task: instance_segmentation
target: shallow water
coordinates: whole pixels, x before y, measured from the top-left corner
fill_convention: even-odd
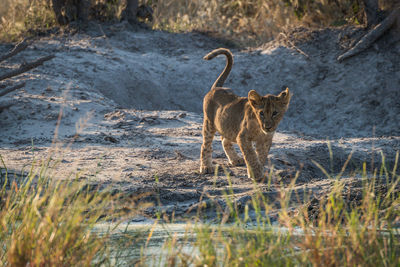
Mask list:
[[[110,229],[115,226],[107,224],[100,224],[96,226],[95,231],[101,234],[107,233],[111,233],[111,246],[114,250],[110,252],[111,265],[124,266],[141,262],[142,261],[150,266],[164,266],[167,260],[167,255],[171,255],[171,251],[192,255],[198,251],[192,245],[195,238],[194,228],[192,224],[179,224],[181,223],[171,224],[136,223],[132,224],[122,224],[114,229]]]
[[[150,222],[146,223],[138,223],[122,224],[111,230],[112,224],[98,224],[94,230],[98,233],[111,233],[111,246],[114,250],[110,253],[111,265],[122,266],[132,265],[141,261],[149,266],[165,266],[168,260],[168,256],[177,253],[181,255],[187,255],[193,258],[199,254],[198,248],[194,247],[196,239],[196,233],[195,229],[201,227],[201,224],[179,223],[166,223],[160,224]],[[277,233],[288,232],[287,228],[276,226],[269,226],[267,230],[271,230]],[[222,228],[226,228],[226,234],[229,235],[229,223]],[[246,230],[251,230],[251,228],[258,228],[252,225],[248,225]],[[302,235],[300,230],[296,230],[295,235]],[[220,229],[221,225],[211,225],[213,227]],[[223,249],[221,246],[221,254]],[[209,227],[210,225],[203,225]]]

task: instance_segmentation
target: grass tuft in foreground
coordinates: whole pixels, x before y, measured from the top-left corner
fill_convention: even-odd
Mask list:
[[[226,197],[227,202],[225,213],[220,217],[221,225],[198,224],[194,231],[197,239],[186,241],[185,247],[194,247],[192,252],[180,250],[176,240],[172,239],[172,245],[175,249],[170,253],[167,265],[172,266],[178,262],[184,264],[193,264],[197,266],[386,266],[400,266],[400,177],[397,172],[399,154],[397,153],[394,165],[391,170],[387,169],[383,155],[380,168],[374,170],[372,175],[367,173],[365,163],[360,171],[352,173],[350,177],[342,178],[343,172],[335,176],[323,170],[332,182],[331,191],[324,196],[310,200],[310,196],[296,197],[295,178],[288,187],[281,186],[280,201],[269,200],[255,184],[255,193],[242,210],[233,199],[232,193],[227,192]],[[269,219],[277,206],[279,210],[276,221],[272,223]],[[349,186],[348,181],[352,178],[359,186]],[[303,199],[303,202],[293,202],[293,199]]]
[[[29,172],[25,175],[18,177],[10,174],[4,165],[0,169],[1,176],[0,205],[0,259],[0,266],[68,266],[111,265],[110,254],[115,253],[110,247],[109,239],[113,229],[117,227],[124,219],[133,217],[139,209],[134,201],[130,201],[117,194],[112,194],[105,190],[101,191],[75,179],[56,179],[49,175],[49,161],[38,165],[33,164]],[[104,232],[97,235],[94,230],[96,223],[107,222],[111,227]],[[127,205],[131,210],[122,207]]]

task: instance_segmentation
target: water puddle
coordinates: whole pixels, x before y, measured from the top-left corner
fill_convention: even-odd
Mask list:
[[[217,229],[222,231],[224,235],[229,235],[232,230],[230,225],[223,226],[217,225],[207,225],[184,223],[173,223],[155,224],[150,222],[148,223],[140,223],[122,224],[112,230],[112,224],[100,224],[96,226],[95,231],[100,234],[105,233],[111,233],[111,246],[113,251],[110,251],[111,265],[124,266],[140,263],[144,263],[149,266],[162,266],[166,265],[170,255],[178,255],[189,258],[192,258],[199,254],[198,248],[194,246],[196,241],[196,230],[203,226],[208,229]],[[271,231],[275,233],[286,233],[288,229],[277,226],[272,226],[264,229],[263,231]],[[249,225],[244,231],[251,233],[253,228],[256,232],[256,227]],[[301,231],[295,231],[295,235],[302,235]],[[223,253],[223,247],[216,253]]]
[[[111,233],[111,244],[112,250],[110,253],[111,265],[124,266],[140,263],[142,261],[149,266],[165,266],[168,256],[174,253],[180,253],[189,255],[193,255],[198,252],[192,245],[196,237],[193,225],[180,223],[172,224],[135,223],[133,224],[124,224],[120,225],[114,229],[112,225],[108,224],[101,224],[97,225],[94,231],[100,234]]]

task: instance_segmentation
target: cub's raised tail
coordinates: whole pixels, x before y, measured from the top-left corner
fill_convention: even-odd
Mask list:
[[[232,68],[233,62],[233,56],[230,50],[225,48],[219,48],[212,51],[205,56],[204,55],[203,59],[208,60],[210,60],[217,56],[223,53],[226,57],[226,65],[223,71],[219,76],[214,83],[212,87],[212,89],[216,87],[222,87],[230,72]]]

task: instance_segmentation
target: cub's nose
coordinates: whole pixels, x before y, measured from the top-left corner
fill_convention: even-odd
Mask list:
[[[273,128],[273,124],[272,123],[264,122],[264,126],[263,124],[264,128],[264,129],[269,130]]]

